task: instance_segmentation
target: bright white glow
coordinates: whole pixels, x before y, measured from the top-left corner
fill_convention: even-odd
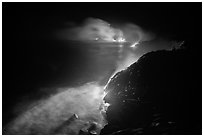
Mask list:
[[[138,46],[139,42],[136,42],[134,43],[129,47],[134,48],[135,48],[137,44]]]
[[[121,42],[126,42],[125,38],[120,37],[118,40],[118,42],[123,43]]]
[[[118,43],[122,43],[126,42],[125,38],[121,37],[119,37],[119,38],[115,40],[116,39],[112,39],[112,41]]]

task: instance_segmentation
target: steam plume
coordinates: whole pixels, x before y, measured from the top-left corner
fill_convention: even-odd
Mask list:
[[[138,26],[130,23],[124,24],[119,24],[120,28],[116,28],[112,27],[109,23],[100,19],[90,18],[89,18],[85,20],[85,21],[82,25],[69,28],[65,30],[60,31],[59,36],[64,39],[70,40],[90,42],[102,42],[113,43],[111,42],[121,43],[128,42],[133,44],[133,43],[137,42],[146,41],[150,40],[154,38],[153,35],[148,32],[146,32],[143,30]]]
[[[6,130],[6,134],[79,134],[80,130],[87,131],[93,123],[95,123],[95,127],[92,132],[99,134],[101,129],[106,123],[103,115],[104,111],[100,109],[102,104],[103,104],[102,99],[104,97],[103,88],[96,83],[88,83],[84,85],[76,88],[62,88],[57,89],[57,93],[49,97],[38,102],[35,106],[28,109],[9,125],[9,126]]]

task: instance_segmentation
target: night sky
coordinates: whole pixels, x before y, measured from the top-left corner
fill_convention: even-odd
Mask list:
[[[114,64],[117,54],[114,49],[107,49],[100,46],[89,45],[86,43],[79,43],[57,39],[56,33],[66,27],[67,24],[75,23],[80,25],[87,17],[98,18],[110,22],[130,22],[138,25],[143,28],[156,34],[158,39],[185,41],[191,43],[189,49],[192,49],[194,55],[200,58],[197,62],[201,61],[201,22],[202,24],[201,12],[202,8],[201,3],[114,3],[55,3],[4,3],[2,8],[3,20],[2,28],[3,40],[3,94],[3,125],[7,124],[15,115],[14,109],[16,105],[25,100],[35,100],[47,95],[49,93],[38,90],[44,88],[73,86],[82,84],[87,82],[100,80],[103,83],[107,82],[108,78],[114,70]],[[105,54],[99,54],[100,51]]]

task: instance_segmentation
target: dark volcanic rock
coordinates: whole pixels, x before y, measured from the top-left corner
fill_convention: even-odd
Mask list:
[[[107,111],[107,119],[109,124],[101,131],[101,134],[201,134],[202,124],[202,98],[200,73],[197,62],[196,56],[193,56],[192,53],[184,49],[178,49],[180,50],[150,52],[144,55],[135,63],[126,69],[116,74],[109,83],[106,89],[107,94],[104,99],[107,102],[111,104]]]

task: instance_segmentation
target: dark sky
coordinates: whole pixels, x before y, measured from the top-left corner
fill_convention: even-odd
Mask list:
[[[175,40],[185,40],[196,44],[189,47],[201,53],[201,46],[197,45],[197,44],[201,44],[202,20],[202,3],[119,3],[64,3],[4,3],[2,8],[3,14],[3,22],[2,26],[3,30],[3,82],[3,125],[11,116],[11,111],[13,106],[25,96],[34,95],[33,97],[38,98],[42,93],[35,92],[41,87],[64,86],[73,84],[75,81],[79,82],[79,77],[86,77],[82,82],[97,79],[94,73],[97,75],[99,72],[95,71],[94,67],[100,68],[100,66],[93,66],[89,63],[93,61],[93,52],[86,48],[82,48],[79,46],[68,46],[62,41],[57,40],[53,37],[53,33],[57,30],[63,28],[66,22],[73,22],[80,23],[89,17],[99,18],[106,21],[123,22],[131,22],[151,31],[164,38]],[[87,77],[91,73],[94,74],[92,78]],[[106,68],[107,68],[113,64],[109,63]],[[104,58],[105,62],[109,58]],[[108,70],[103,73],[109,73]]]

